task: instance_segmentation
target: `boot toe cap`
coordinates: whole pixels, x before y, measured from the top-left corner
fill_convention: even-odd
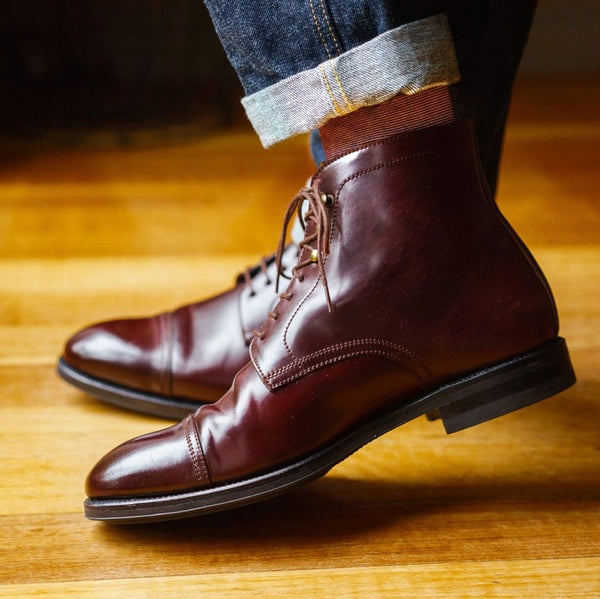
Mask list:
[[[149,391],[158,391],[156,373],[162,366],[161,361],[166,363],[165,350],[162,346],[164,325],[160,322],[164,316],[147,318],[118,320],[97,324],[86,328],[73,335],[66,343],[62,359],[70,366],[90,376],[122,385]]]
[[[179,492],[204,486],[210,482],[199,450],[190,430],[190,419],[185,420],[172,427],[133,439],[119,446],[100,459],[88,475],[85,487],[87,497],[94,499],[156,495]]]

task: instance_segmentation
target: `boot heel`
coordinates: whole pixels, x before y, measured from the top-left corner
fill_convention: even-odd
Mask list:
[[[438,420],[442,417],[441,416],[438,409],[426,413],[426,417],[428,421],[434,421]]]
[[[488,369],[464,381],[454,394],[460,397],[438,409],[448,434],[468,428],[527,406],[547,398],[560,392],[571,386],[576,380],[564,338],[557,337],[532,352],[517,357]]]

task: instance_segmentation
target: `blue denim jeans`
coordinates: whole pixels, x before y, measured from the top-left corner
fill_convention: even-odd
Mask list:
[[[266,146],[292,135],[315,129],[328,119],[366,105],[378,103],[399,93],[414,93],[432,86],[452,84],[453,103],[458,116],[475,118],[482,158],[491,188],[495,187],[504,127],[513,80],[528,34],[537,0],[465,0],[459,1],[399,0],[205,0],[218,34],[247,94],[242,102],[251,121]],[[315,134],[316,159],[320,158],[318,138]]]

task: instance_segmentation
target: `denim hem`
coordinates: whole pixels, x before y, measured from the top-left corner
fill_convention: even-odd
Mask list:
[[[451,32],[445,15],[437,15],[389,30],[373,39],[315,67],[298,73],[241,99],[247,115],[264,146],[268,147],[287,138],[318,128],[331,118],[351,112],[361,107],[380,103],[400,93],[411,94],[433,87],[455,83],[460,77]]]

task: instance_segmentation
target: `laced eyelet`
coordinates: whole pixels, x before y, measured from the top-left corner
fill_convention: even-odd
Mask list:
[[[281,273],[281,264],[288,226],[295,212],[296,213],[304,230],[304,239],[298,244],[299,254],[298,259],[299,261],[291,271],[292,276],[300,282],[304,281],[304,275],[298,274],[299,270],[311,264],[317,264],[329,312],[333,310],[327,279],[325,265],[325,258],[329,253],[329,237],[331,232],[332,218],[329,208],[336,202],[333,195],[319,192],[317,181],[310,186],[303,189],[293,198],[286,211],[284,222],[276,256],[277,274],[278,284]],[[304,215],[302,212],[302,206],[305,201],[309,203],[309,209]],[[302,253],[305,248],[310,251],[309,256],[302,260],[306,253]]]
[[[334,199],[333,195],[329,194],[322,193],[320,196],[321,201],[326,207],[330,207],[334,204]]]
[[[250,289],[250,297],[256,296],[256,293],[252,286],[251,282],[255,277],[258,273],[264,273],[267,280],[267,284],[271,284],[271,281],[268,276],[268,272],[269,262],[273,259],[270,257],[262,257],[260,263],[256,266],[248,267],[242,274],[242,275],[247,287]]]

